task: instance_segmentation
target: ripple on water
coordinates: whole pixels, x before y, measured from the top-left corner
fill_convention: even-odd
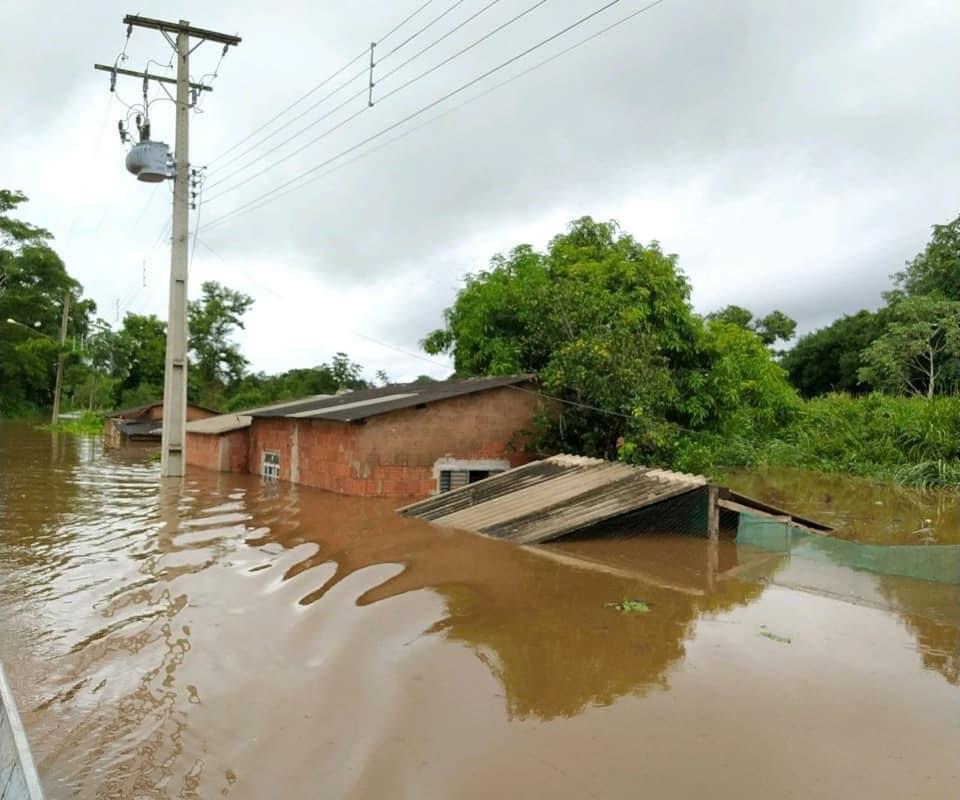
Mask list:
[[[708,592],[703,544],[693,541],[570,545],[563,553],[615,560],[620,576],[572,566],[510,545],[397,517],[389,503],[343,498],[246,476],[197,473],[182,483],[162,481],[146,453],[104,452],[96,441],[3,431],[0,441],[5,467],[0,493],[0,656],[7,662],[50,797],[349,797],[630,796],[640,784],[663,796],[698,796],[698,775],[723,775],[712,796],[750,796],[760,784],[773,796],[787,796],[803,783],[796,764],[816,763],[824,796],[902,797],[917,787],[948,790],[957,736],[950,710],[958,698],[957,627],[926,611],[879,611],[752,582],[724,581]],[[896,581],[878,587],[914,610],[946,602],[923,587]],[[625,597],[645,599],[652,611],[642,616],[619,615],[604,606]],[[626,577],[632,568],[657,572],[661,586]],[[919,752],[903,759],[904,740],[925,742]],[[759,636],[763,628],[784,634],[789,646]],[[733,567],[737,553],[724,549],[722,564]],[[845,759],[822,760],[824,750],[845,753]],[[695,746],[699,754],[698,771],[688,769]]]

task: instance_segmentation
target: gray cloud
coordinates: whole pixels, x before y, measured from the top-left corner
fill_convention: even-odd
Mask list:
[[[411,375],[428,365],[348,336],[341,316],[316,317],[314,307],[349,308],[350,327],[409,349],[436,324],[463,274],[483,267],[493,252],[527,240],[540,247],[573,216],[615,217],[641,240],[659,239],[692,278],[696,306],[705,311],[734,301],[762,313],[776,306],[797,317],[803,331],[878,301],[891,273],[924,245],[930,225],[955,215],[960,164],[954,156],[959,124],[960,60],[954,43],[960,12],[955,3],[836,0],[715,3],[673,0],[401,140],[257,211],[205,231],[201,226],[399,119],[593,8],[591,3],[552,0],[515,26],[367,112],[269,173],[222,197],[214,161],[199,234],[225,261],[198,249],[196,270],[258,294],[261,309],[278,309],[274,282],[296,283],[285,315],[311,318],[328,351],[350,349]],[[17,161],[5,178],[34,197],[31,218],[56,230],[72,229],[64,244],[70,267],[106,308],[147,258],[156,281],[138,294],[135,310],[165,311],[164,246],[152,249],[167,209],[123,173],[112,118],[94,159],[88,155],[104,119],[106,77],[89,69],[94,60],[111,60],[123,42],[122,5],[110,2],[87,8],[3,6],[0,23],[18,34],[0,56],[0,69],[19,77],[0,88],[4,108],[30,108],[0,132]],[[151,4],[142,14],[191,18],[195,24],[240,32],[245,42],[226,58],[214,91],[194,120],[193,161],[206,163],[380,35],[414,4],[351,3],[349,10],[296,2],[259,7],[210,2],[199,12],[183,3]],[[506,0],[377,89],[379,97],[421,64],[429,66],[527,6],[528,0]],[[256,367],[272,370],[308,353],[284,346],[286,326],[254,313],[247,333]],[[438,114],[641,5],[625,0],[600,19],[431,112]],[[140,31],[131,42],[131,65],[167,56],[162,38]],[[51,151],[92,171],[68,185],[51,170]],[[482,5],[468,2],[417,40],[425,43]],[[169,103],[155,107],[154,136],[173,138]],[[253,172],[304,143],[305,136],[258,163]],[[218,53],[197,53],[196,70],[209,69]],[[54,30],[39,22],[53,13],[61,22]],[[314,137],[353,107],[312,129]],[[320,115],[320,110],[287,128],[290,133]],[[134,98],[140,87],[132,80],[124,91]]]

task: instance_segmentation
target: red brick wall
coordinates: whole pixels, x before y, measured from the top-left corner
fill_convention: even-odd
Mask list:
[[[199,433],[187,432],[186,439],[186,460],[188,465],[201,467],[212,470],[219,470],[220,466],[219,457],[219,436]]]
[[[186,411],[187,420],[191,421],[208,418],[213,416],[217,416],[216,412],[211,411],[188,404]],[[161,408],[161,418],[162,416],[162,406]]]
[[[512,467],[527,462],[519,432],[529,430],[541,400],[537,395],[503,387],[474,394],[369,418],[365,424],[299,419],[255,419],[250,430],[250,471],[259,474],[264,450],[280,453],[281,478],[344,494],[401,497],[425,496],[437,488],[432,468],[439,458],[508,460]]]
[[[187,432],[186,455],[187,464],[217,471],[248,472],[248,429],[242,429],[219,435]],[[225,465],[221,460],[221,450],[226,450]],[[222,471],[222,466],[227,467]]]
[[[229,447],[228,471],[233,472],[247,472],[249,468],[248,458],[249,438],[249,429],[241,429],[229,433],[225,435],[225,446]]]

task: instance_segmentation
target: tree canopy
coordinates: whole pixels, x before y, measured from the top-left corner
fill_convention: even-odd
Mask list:
[[[689,281],[677,266],[677,257],[665,254],[655,241],[644,246],[612,222],[598,222],[587,216],[571,223],[566,232],[553,238],[544,253],[522,244],[506,255],[493,256],[489,270],[468,276],[466,285],[445,313],[445,327],[429,333],[421,343],[428,353],[452,353],[458,376],[536,372],[546,393],[560,400],[559,415],[541,423],[540,442],[545,449],[564,449],[609,457],[621,452],[648,460],[663,459],[684,429],[721,426],[751,404],[763,407],[757,418],[776,417],[785,397],[794,397],[784,375],[756,333],[719,320],[708,326],[691,310]],[[767,381],[778,385],[772,395],[750,389]]]
[[[863,351],[864,365],[859,372],[861,378],[893,392],[908,392],[930,398],[944,385],[950,363],[960,357],[960,301],[944,300],[936,296],[921,295],[905,297],[896,301],[889,310],[890,320],[887,330]]]
[[[801,337],[793,347],[784,354],[781,363],[788,372],[790,381],[804,397],[813,397],[831,392],[866,393],[877,387],[859,373],[864,363],[861,352],[886,330],[888,313],[883,309],[879,311],[862,310],[854,314],[841,317],[829,325]]]
[[[796,329],[796,321],[779,310],[775,310],[761,318],[755,318],[753,313],[747,309],[737,305],[729,305],[719,311],[707,315],[708,320],[717,319],[756,333],[765,345],[772,346],[776,341],[781,340],[785,342],[792,338]]]
[[[934,225],[931,238],[924,250],[913,259],[907,263],[905,269],[893,275],[896,285],[893,295],[941,295],[944,299],[960,301],[960,214],[956,218],[942,225]]]

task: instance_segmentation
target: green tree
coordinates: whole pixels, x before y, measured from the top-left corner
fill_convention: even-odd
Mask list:
[[[652,446],[663,438],[661,423],[677,396],[670,370],[693,365],[701,326],[689,307],[689,283],[676,266],[676,257],[664,254],[656,242],[643,246],[612,222],[600,223],[586,216],[570,224],[567,232],[554,238],[543,254],[524,244],[492,259],[490,270],[466,277],[468,283],[445,314],[446,326],[429,334],[422,343],[428,353],[452,352],[457,376],[538,372],[544,391],[566,402],[555,422],[545,424],[541,443],[549,449],[570,449],[589,454],[612,456],[627,433]]]
[[[243,316],[254,302],[250,296],[228,288],[215,281],[203,282],[201,298],[188,304],[189,329],[189,348],[193,355],[190,373],[191,395],[196,401],[216,404],[225,387],[238,382],[242,377],[248,363],[232,339],[236,330],[244,328]]]
[[[673,256],[664,254],[657,243],[643,245],[611,223],[599,223],[586,216],[572,223],[567,232],[554,238],[543,254],[525,244],[492,259],[490,270],[469,276],[453,306],[445,311],[446,326],[427,335],[422,344],[428,353],[453,353],[457,376],[537,372],[544,392],[561,400],[557,415],[541,424],[540,445],[544,450],[567,450],[610,457],[618,454],[649,462],[670,458],[681,428],[723,426],[737,405],[755,403],[757,418],[777,415],[768,408],[781,402],[782,396],[795,396],[757,334],[718,321],[707,328],[689,305],[689,285]],[[736,359],[750,355],[757,374],[744,373],[739,384],[734,379]],[[762,378],[776,384],[777,392],[750,391],[749,386],[763,383]]]
[[[336,385],[337,390],[367,388],[368,384],[361,378],[363,367],[359,364],[352,361],[345,352],[337,352],[333,357],[329,366],[323,365],[328,370]]]
[[[115,333],[103,333],[94,354],[95,363],[102,363],[108,372],[119,380],[115,401],[118,406],[134,406],[154,401],[162,398],[165,369],[166,323],[153,315],[141,315],[129,313],[124,317],[121,329]]]
[[[875,383],[888,391],[907,392],[932,398],[943,383],[945,369],[951,360],[960,358],[960,301],[942,300],[935,296],[913,296],[898,300],[890,308],[891,321],[886,332],[863,351],[864,366],[860,370],[861,379]]]
[[[907,264],[905,269],[893,276],[897,287],[891,294],[891,300],[901,295],[923,295],[938,294],[946,299],[960,301],[960,214],[956,218],[942,225],[934,225],[932,237],[923,251]]]
[[[759,436],[773,432],[793,418],[800,405],[798,396],[789,383],[786,371],[773,359],[762,341],[742,326],[716,319],[708,321],[701,347],[708,368],[692,372],[686,377],[680,403],[692,425],[697,428],[705,427],[716,433],[729,434],[749,431]]]
[[[52,401],[55,365],[60,348],[57,343],[65,294],[71,297],[68,331],[71,340],[86,335],[95,306],[92,301],[82,298],[82,286],[69,275],[63,262],[47,242],[52,238],[50,232],[10,216],[28,199],[21,193],[0,189],[0,272],[3,278],[0,293],[0,412],[7,414],[35,412]]]
[[[781,359],[781,364],[788,372],[790,383],[805,397],[809,398],[833,392],[845,392],[853,394],[867,393],[877,388],[875,384],[864,380],[859,371],[864,366],[861,352],[886,331],[889,313],[885,308],[878,311],[862,310],[852,315],[845,315],[829,325],[801,337],[797,342]]]
[[[752,312],[745,308],[735,305],[729,305],[719,311],[707,315],[707,320],[717,320],[732,324],[744,329],[750,330],[757,334],[763,343],[768,346],[772,346],[778,340],[787,341],[793,337],[796,329],[796,322],[782,311],[776,310],[761,318],[755,318]]]

